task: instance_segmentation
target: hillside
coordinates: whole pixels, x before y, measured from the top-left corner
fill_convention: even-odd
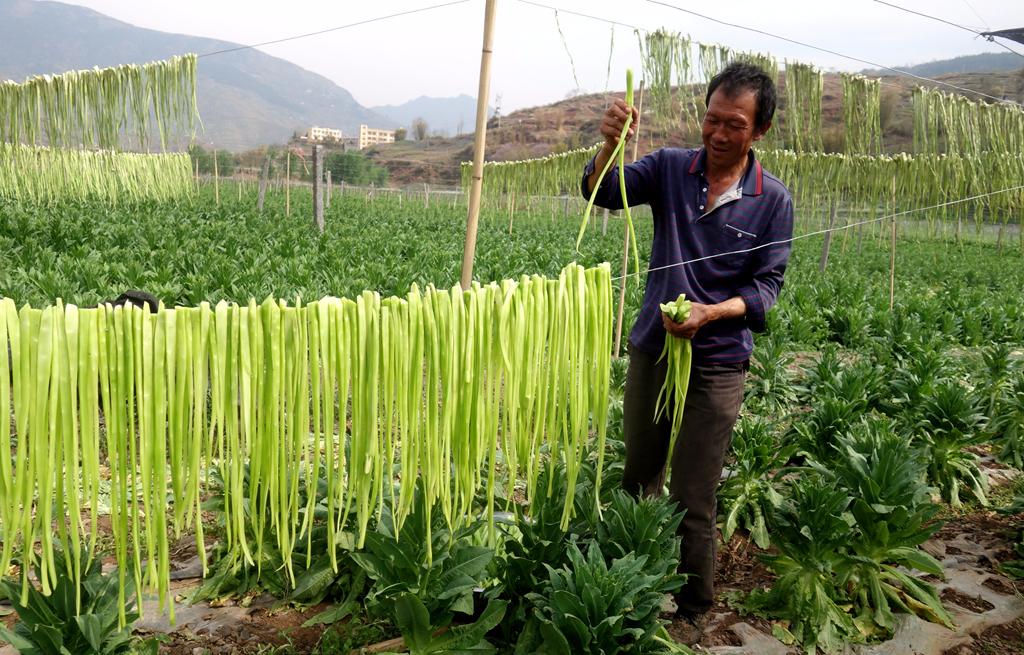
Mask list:
[[[423,96],[399,105],[387,105],[372,107],[371,110],[394,121],[411,132],[412,122],[418,118],[423,119],[428,125],[428,134],[440,134],[444,136],[454,136],[473,131],[476,111],[476,98],[464,94],[451,98],[442,98]]]
[[[197,135],[198,142],[238,151],[267,143],[282,143],[295,131],[302,131],[312,125],[325,125],[356,132],[360,122],[386,128],[398,124],[360,105],[349,92],[324,77],[252,48],[200,59],[198,70],[198,101],[205,132]],[[54,2],[27,0],[0,0],[0,42],[4,54],[0,61],[0,78],[20,81],[30,75],[58,73],[74,69],[112,66],[125,63],[141,63],[187,52],[204,53],[235,47],[239,44],[212,39],[174,34],[136,27],[83,7]]]
[[[600,93],[578,96],[548,105],[523,109],[500,118],[492,118],[488,124],[486,159],[501,161],[533,158],[597,143],[599,120],[611,96]],[[432,138],[422,142],[408,142],[376,147],[366,152],[375,162],[388,168],[395,184],[429,183],[456,186],[459,182],[459,164],[472,158],[473,135],[464,135],[453,139]],[[911,77],[883,75],[882,105],[884,147],[887,152],[911,151],[913,130],[911,100],[912,90],[919,82]],[[939,75],[936,80],[1024,103],[1024,68],[1017,71],[1004,71]],[[842,149],[842,94],[840,77],[834,74],[827,74],[823,96],[823,136],[827,150],[838,151]],[[700,143],[699,134],[688,132],[678,125],[655,126],[645,110],[641,120],[640,155],[663,146],[694,146]],[[785,103],[776,114],[776,130],[785,123]]]

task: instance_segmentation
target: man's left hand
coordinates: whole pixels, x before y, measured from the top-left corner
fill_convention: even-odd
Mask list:
[[[699,329],[701,327],[714,319],[711,309],[711,306],[695,302],[691,304],[689,319],[682,323],[676,323],[663,313],[663,324],[667,332],[675,337],[688,339],[692,339]]]

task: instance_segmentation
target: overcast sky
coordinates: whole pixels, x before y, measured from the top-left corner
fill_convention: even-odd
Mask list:
[[[334,80],[364,105],[397,104],[421,96],[476,95],[482,39],[484,0],[471,0],[457,5],[260,48]],[[671,4],[871,61],[896,67],[967,54],[1007,51],[962,30],[908,14],[870,0],[726,0],[721,2],[664,0]],[[581,88],[590,92],[604,91],[612,33],[609,23],[558,12],[558,22],[566,40],[563,46],[553,11],[518,0],[498,0],[490,101],[500,94],[502,112],[559,100],[576,87],[570,53]],[[440,3],[447,0],[378,0],[371,2],[295,0],[267,3],[237,0],[71,0],[105,14],[141,27],[222,39],[249,45]],[[696,40],[813,63],[828,70],[861,70],[864,64],[699,18],[642,0],[535,0],[541,4],[584,13],[650,30],[662,27],[689,35]],[[1024,0],[891,0],[896,4],[983,31],[1024,26]],[[623,88],[625,67],[639,68],[638,42],[631,28],[615,26],[611,88]],[[1024,45],[1006,42],[1022,53]]]

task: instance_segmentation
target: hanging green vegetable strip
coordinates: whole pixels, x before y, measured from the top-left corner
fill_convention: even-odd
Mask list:
[[[880,97],[881,79],[872,80],[863,76],[841,73],[843,96],[844,152],[850,154],[880,155],[882,148],[881,140]]]
[[[191,196],[193,188],[190,159],[188,153],[166,154],[145,154],[66,150],[0,143],[0,196],[26,203],[53,204],[58,202],[92,200],[113,203],[119,202],[165,201]]]
[[[788,147],[798,152],[822,152],[821,112],[824,78],[822,72],[813,66],[785,60],[785,82],[786,104],[785,118]]]
[[[130,307],[17,309],[10,300],[0,300],[0,348],[12,347],[11,361],[0,358],[0,448],[14,466],[0,470],[0,565],[24,561],[23,589],[28,589],[27,565],[39,562],[39,584],[48,594],[59,574],[80,575],[79,570],[56,571],[52,550],[58,546],[72,552],[95,540],[100,481],[99,410],[106,423],[106,463],[110,477],[110,521],[122,592],[130,576],[169,599],[169,531],[201,530],[199,503],[206,492],[204,471],[217,466],[222,476],[228,555],[258,566],[263,540],[274,538],[285,559],[303,545],[313,524],[297,501],[300,477],[313,487],[326,474],[329,535],[347,528],[363,534],[389,493],[398,523],[408,515],[416,476],[454,527],[475,519],[473,500],[487,489],[487,514],[493,518],[499,458],[504,458],[512,478],[523,475],[530,500],[549,491],[537,488],[537,476],[549,458],[562,459],[574,485],[591,430],[605,438],[612,306],[608,264],[588,271],[572,264],[552,281],[538,276],[463,289],[411,291],[406,298],[381,299],[370,291],[353,300],[328,298],[306,306],[273,302],[150,310]],[[572,519],[571,488],[563,510],[563,522]],[[392,470],[396,460],[402,465],[397,490]]]
[[[692,356],[692,345],[689,339],[678,338],[666,332],[665,343],[661,356],[667,363],[666,377],[656,402],[655,421],[659,421],[666,415],[668,408],[672,407],[671,424],[671,434],[667,454],[666,477],[670,469],[676,441],[681,430],[690,375]],[[676,323],[684,323],[690,316],[691,302],[685,299],[685,294],[681,294],[675,301],[660,304],[660,309]]]
[[[625,150],[626,136],[632,124],[632,112],[628,111],[628,115],[624,123],[617,145],[597,178],[585,211],[576,242],[577,251],[584,236],[599,188],[605,175],[615,161],[619,167],[619,185],[628,232],[628,239],[633,250],[633,259],[637,284],[640,285],[639,261],[638,248],[625,185]],[[633,84],[632,70],[627,68],[626,79],[626,90],[625,101],[628,109],[633,109]]]
[[[140,65],[128,64],[111,68],[72,71],[56,76],[32,76],[20,84],[9,81],[0,83],[0,142],[39,145],[43,139],[53,147],[94,147],[118,149],[122,132],[134,132],[139,149],[145,150],[151,130],[157,131],[163,150],[172,134],[193,137],[196,117],[196,54],[190,54]]]

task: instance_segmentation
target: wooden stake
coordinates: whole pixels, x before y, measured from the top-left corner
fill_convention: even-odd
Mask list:
[[[630,244],[630,236],[628,223],[624,220],[624,249],[621,281],[616,320],[613,356],[618,359],[621,355],[621,339],[623,327],[625,295],[625,291],[628,280],[627,276]],[[642,106],[644,94],[644,80],[641,80],[639,88],[639,96],[637,104],[638,112],[638,120],[633,139],[632,161],[636,161],[638,155],[639,133],[639,118],[642,114]]]
[[[290,151],[287,151],[286,156],[286,168],[284,184],[285,184],[286,216],[290,216]]]
[[[215,201],[217,206],[221,205],[220,204],[219,193],[219,177],[217,157],[217,151],[215,148],[213,151],[214,177]]]
[[[837,202],[833,199],[831,206],[830,217],[827,231],[824,236],[823,248],[819,263],[819,273],[824,273],[826,269],[828,261],[830,248],[832,237],[832,231],[837,215]]]
[[[324,198],[322,185],[323,169],[323,146],[319,145],[314,145],[312,149],[313,167],[312,186],[314,223],[321,234],[324,230]]]
[[[486,0],[483,39],[477,101],[473,169],[461,274],[461,285],[464,290],[471,286],[477,235],[484,166],[484,155],[486,140],[486,126],[489,91],[494,19],[496,11],[496,0]]]
[[[430,189],[429,184],[425,183],[423,184],[424,190],[425,208],[429,208],[430,204]]]
[[[329,210],[331,204],[332,188],[333,187],[332,180],[332,174],[331,170],[327,170],[326,175],[326,206]]]
[[[264,160],[261,175],[259,181],[258,197],[257,208],[258,212],[262,212],[263,210],[265,196],[269,179],[269,173],[270,157],[269,151]]]

